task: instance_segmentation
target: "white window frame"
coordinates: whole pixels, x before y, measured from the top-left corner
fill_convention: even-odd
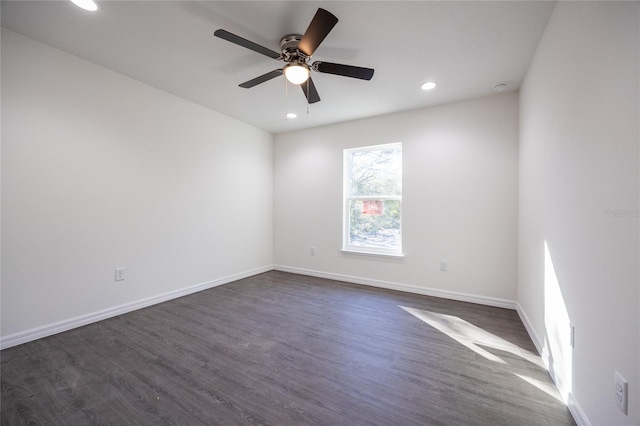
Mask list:
[[[402,142],[397,142],[393,143],[353,148],[343,150],[343,233],[342,252],[348,254],[358,254],[391,257],[404,257],[402,249],[402,218],[403,214],[402,203],[402,194],[398,195],[355,196],[350,195],[351,182],[350,155],[355,152],[379,150],[402,147]],[[390,248],[359,246],[349,245],[350,235],[350,211],[349,207],[352,200],[372,200],[372,199],[385,201],[390,200],[399,201],[400,205],[400,246],[397,248]]]

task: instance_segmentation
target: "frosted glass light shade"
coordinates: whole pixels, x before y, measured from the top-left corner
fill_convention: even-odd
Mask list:
[[[309,67],[296,63],[292,63],[284,67],[284,73],[287,80],[293,84],[299,85],[307,81],[310,75]]]

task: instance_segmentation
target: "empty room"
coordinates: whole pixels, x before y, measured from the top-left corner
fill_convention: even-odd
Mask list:
[[[640,1],[216,1],[6,0],[1,1],[0,420],[1,425],[576,425],[640,426]]]

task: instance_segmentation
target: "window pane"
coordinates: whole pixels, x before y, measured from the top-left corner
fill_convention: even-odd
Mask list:
[[[352,152],[350,155],[350,174],[351,178],[350,185],[350,196],[401,195],[402,181],[402,147],[394,147],[385,149]]]
[[[397,200],[350,200],[349,211],[350,217],[349,236],[349,240],[348,244],[352,246],[371,247],[393,249],[400,249],[401,245],[400,234],[401,203]],[[383,208],[376,207],[381,203]]]

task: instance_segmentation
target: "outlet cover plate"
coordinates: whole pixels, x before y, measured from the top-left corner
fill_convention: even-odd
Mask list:
[[[115,269],[115,281],[121,281],[125,279],[125,268],[123,267],[119,267]]]
[[[614,376],[615,392],[616,404],[624,414],[627,414],[628,384],[627,381],[621,376],[619,372],[615,371]]]

